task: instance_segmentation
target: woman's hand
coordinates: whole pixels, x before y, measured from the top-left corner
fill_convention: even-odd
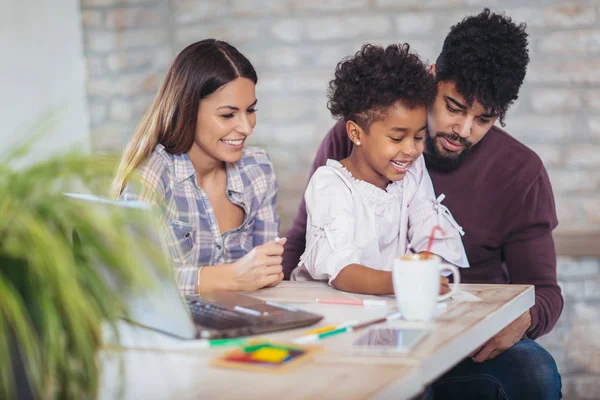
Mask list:
[[[281,272],[278,277],[278,279],[274,282],[265,286],[266,287],[274,287],[278,285],[283,280],[284,276],[283,272]]]
[[[244,291],[251,291],[266,287],[276,286],[283,279],[282,264],[283,245],[287,242],[285,238],[276,241],[271,241],[263,245],[256,247],[239,260],[232,264],[230,264],[233,271],[233,286],[235,290]]]

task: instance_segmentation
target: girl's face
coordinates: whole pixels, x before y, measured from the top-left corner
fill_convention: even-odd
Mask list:
[[[242,156],[242,151],[246,138],[251,134],[256,123],[256,107],[255,83],[246,78],[237,78],[220,88],[211,95],[200,102],[197,118],[195,139],[190,152],[195,152],[199,151],[219,161],[232,163],[239,161]]]
[[[386,111],[383,119],[374,122],[370,125],[368,133],[362,133],[360,137],[362,157],[374,172],[373,176],[377,181],[372,183],[384,189],[390,181],[397,181],[403,179],[409,167],[423,152],[427,118],[427,108],[423,106],[410,109],[404,106],[401,102],[397,102]]]

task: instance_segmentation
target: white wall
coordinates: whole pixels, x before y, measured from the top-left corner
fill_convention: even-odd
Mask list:
[[[85,74],[79,4],[79,0],[0,0],[0,156],[9,151],[16,143],[28,139],[33,127],[40,119],[51,115],[55,124],[42,139],[37,140],[25,162],[38,160],[55,152],[77,147],[83,151],[89,151],[90,143],[87,105],[85,95]]]

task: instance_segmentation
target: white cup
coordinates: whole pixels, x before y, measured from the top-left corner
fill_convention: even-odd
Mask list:
[[[436,310],[437,302],[447,299],[458,291],[458,286],[460,282],[460,276],[457,266],[443,263],[441,257],[432,255],[425,259],[423,254],[413,254],[396,258],[393,262],[393,286],[398,307],[403,317],[407,320],[429,321],[433,319]],[[450,292],[443,295],[438,295],[440,286],[440,276],[442,272],[447,270],[451,271],[454,276],[454,284]]]

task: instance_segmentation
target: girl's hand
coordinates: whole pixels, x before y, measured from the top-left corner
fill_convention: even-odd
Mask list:
[[[441,276],[440,277],[440,291],[439,289],[440,295],[442,295],[448,293],[450,290],[449,284],[449,280],[447,277]]]

